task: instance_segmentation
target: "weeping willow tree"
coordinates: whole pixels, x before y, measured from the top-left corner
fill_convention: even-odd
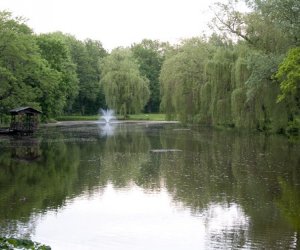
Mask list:
[[[104,59],[101,65],[102,69],[102,76],[101,83],[103,87],[106,101],[109,108],[116,110],[117,112],[125,117],[129,114],[140,112],[148,101],[149,97],[149,81],[140,74],[138,65],[135,61],[130,50],[122,48],[119,48],[112,51],[111,54]]]
[[[160,78],[162,91],[162,107],[167,115],[177,118],[183,122],[195,122],[206,125],[254,129],[261,131],[288,133],[292,131],[300,132],[299,119],[299,40],[299,0],[266,0],[262,1],[250,0],[246,1],[250,10],[243,13],[236,7],[242,1],[228,0],[228,3],[216,3],[213,25],[219,31],[208,39],[191,39],[178,46],[174,53],[166,59],[162,67]]]
[[[196,39],[185,40],[183,43],[172,56],[169,56],[163,64],[160,77],[162,98],[161,108],[166,114],[168,118],[177,118],[184,123],[193,122],[198,112],[200,103],[199,95],[200,87],[205,83],[204,74],[205,62],[209,57],[210,52],[205,42],[200,39]]]
[[[206,67],[207,82],[211,87],[210,110],[212,117],[212,124],[216,126],[221,125],[228,126],[226,125],[232,126],[231,107],[231,94],[233,87],[232,75],[232,71],[236,55],[232,48],[221,47],[216,50],[212,59],[207,62]]]

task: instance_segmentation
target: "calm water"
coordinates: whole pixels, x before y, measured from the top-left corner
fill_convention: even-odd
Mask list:
[[[300,247],[300,145],[288,142],[286,138],[278,136],[250,135],[242,135],[230,132],[220,132],[203,129],[184,129],[175,124],[123,124],[105,125],[92,124],[84,125],[53,127],[44,127],[32,138],[16,139],[0,136],[0,235],[23,237],[49,245],[55,250],[82,249],[144,249],[296,249]]]

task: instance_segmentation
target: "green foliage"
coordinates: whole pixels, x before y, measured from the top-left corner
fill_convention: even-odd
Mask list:
[[[269,20],[272,20],[272,23],[285,34],[285,38],[286,36],[292,45],[299,45],[300,41],[300,2],[297,0],[247,0],[248,4],[257,12],[263,14],[261,15]]]
[[[295,136],[299,135],[300,129],[300,117],[298,116],[294,117],[293,116],[293,120],[289,121],[288,125],[286,129],[287,134],[291,136]]]
[[[205,61],[210,57],[209,45],[201,39],[193,39],[184,41],[182,45],[171,56],[167,57],[163,64],[160,77],[162,98],[161,108],[166,114],[169,119],[174,119],[175,115],[178,116],[179,120],[183,122],[192,122],[199,108],[200,102],[198,93],[201,87],[205,82],[205,77],[204,73],[205,65]]]
[[[11,109],[20,106],[32,106],[42,110],[45,117],[49,118],[67,112],[96,113],[100,106],[105,106],[104,94],[100,84],[100,60],[107,55],[100,42],[88,39],[84,42],[78,41],[73,37],[59,32],[48,34],[34,35],[31,30],[25,23],[23,18],[13,18],[11,12],[0,12],[0,48],[1,52],[0,57],[0,102],[1,106],[0,115],[6,114]]]
[[[241,128],[246,128],[250,125],[246,123],[246,114],[245,110],[246,100],[246,92],[244,88],[238,88],[234,90],[231,95],[231,106],[233,122],[236,127]]]
[[[230,0],[226,3],[217,3],[214,8],[215,16],[213,23],[213,27],[217,28],[219,36],[214,34],[208,39],[202,41],[202,45],[191,38],[188,44],[194,44],[192,53],[188,53],[188,47],[184,42],[169,54],[163,64],[160,77],[162,98],[161,106],[166,113],[167,117],[177,117],[183,122],[195,122],[208,125],[229,127],[256,129],[262,131],[288,133],[298,126],[295,118],[299,113],[300,101],[299,86],[299,54],[298,47],[291,50],[289,56],[282,62],[283,56],[286,51],[298,43],[299,30],[299,11],[295,13],[300,4],[294,0],[282,0],[246,1],[251,9],[243,13],[240,7],[241,1]],[[275,78],[281,82],[281,93],[279,100],[286,100],[282,103],[276,103],[276,98],[279,92],[279,87],[273,80],[273,75],[277,72]],[[196,53],[205,47],[205,54]],[[230,41],[232,37],[235,42]]]
[[[290,49],[287,55],[279,66],[277,73],[275,75],[275,79],[277,79],[280,83],[280,87],[281,93],[278,98],[279,102],[289,98],[294,98],[296,99],[298,103],[298,107],[300,108],[300,47]]]
[[[109,108],[115,109],[117,112],[125,117],[129,114],[141,112],[148,100],[149,96],[149,82],[147,78],[143,77],[140,73],[138,65],[129,49],[119,48],[112,51],[110,55],[105,58],[102,62],[102,76],[101,83],[103,87],[107,104]]]
[[[231,118],[231,103],[230,98],[233,87],[232,84],[232,69],[234,64],[236,53],[229,48],[218,48],[214,54],[214,57],[207,63],[206,72],[208,81],[212,87],[211,92],[211,100],[212,124],[216,126],[231,126],[232,123]]]
[[[68,112],[79,112],[83,115],[88,114],[93,114],[97,113],[100,107],[105,107],[105,99],[104,95],[103,90],[100,84],[100,77],[101,73],[100,62],[107,54],[100,42],[89,39],[83,42],[78,40],[71,36],[63,36],[64,39],[68,46],[70,50],[72,59],[76,66],[76,71],[79,81],[79,92],[75,100],[74,106],[68,107]]]
[[[57,72],[59,79],[48,84],[52,87],[51,91],[45,92],[46,96],[42,96],[42,100],[45,100],[45,102],[42,101],[43,110],[45,110],[48,115],[53,116],[61,114],[65,107],[72,104],[73,101],[78,92],[78,81],[75,69],[76,67],[74,63],[72,62],[70,52],[66,44],[58,35],[54,33],[55,34],[47,34],[39,35],[36,39],[41,52],[42,57],[48,62],[51,68]]]
[[[149,80],[149,84],[150,96],[149,100],[145,107],[145,111],[150,113],[151,112],[158,112],[160,104],[160,90],[159,77],[162,64],[164,57],[164,48],[166,45],[157,41],[154,41],[145,39],[141,43],[135,44],[131,48],[133,55],[139,63],[139,67],[141,74]]]
[[[18,106],[32,106],[39,109],[43,106],[41,101],[44,96],[46,91],[51,92],[52,84],[58,80],[59,76],[55,70],[51,69],[47,61],[42,58],[38,47],[36,41],[29,28],[23,23],[22,19],[13,19],[10,12],[0,12],[0,46],[1,50],[0,59],[0,79],[1,83],[0,88],[0,104],[1,108],[0,112],[5,114],[9,110]],[[43,110],[45,114],[47,115],[47,111]]]
[[[245,83],[246,84],[248,85],[248,91],[247,95],[248,99],[255,98],[255,95],[261,86],[265,84],[270,83],[272,80],[272,76],[276,71],[278,67],[278,65],[281,60],[282,56],[280,55],[268,54],[262,53],[258,51],[252,51],[247,57],[247,64],[248,70],[250,73],[249,77]]]
[[[52,249],[48,246],[40,244],[41,243],[34,242],[30,240],[25,239],[7,238],[0,237],[0,248],[3,249],[10,250],[19,249],[42,250],[50,250]]]
[[[178,119],[184,123],[197,123],[218,126],[229,126],[287,133],[298,127],[297,119],[300,107],[299,72],[299,22],[299,0],[246,0],[249,9],[243,13],[240,8],[241,1],[230,0],[226,3],[217,3],[213,9],[216,15],[212,23],[218,31],[208,38],[203,37],[185,40],[179,45],[172,47],[167,44],[149,40],[144,40],[128,49],[120,48],[113,50],[109,56],[99,41],[87,40],[83,42],[72,36],[59,32],[35,36],[22,18],[13,18],[10,12],[0,12],[0,107],[0,116],[2,124],[8,110],[17,106],[32,106],[42,110],[47,119],[64,113],[71,114],[95,114],[99,108],[108,106],[124,116],[142,111],[151,112],[161,110],[166,113],[167,119]],[[279,103],[275,103],[278,95]],[[276,84],[275,79],[281,84]]]

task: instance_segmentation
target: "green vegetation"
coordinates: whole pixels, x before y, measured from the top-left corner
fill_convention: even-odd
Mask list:
[[[126,120],[139,120],[158,121],[165,121],[165,114],[157,114],[153,113],[149,114],[144,114],[140,113],[142,114],[131,114],[127,116]],[[99,116],[97,115],[84,116],[78,115],[66,115],[64,116],[60,116],[55,119],[58,121],[97,121],[99,118]],[[122,116],[117,116],[118,121],[119,120],[123,120],[125,118]]]
[[[147,113],[145,114],[134,114],[128,115],[130,116],[126,119],[129,120],[137,120],[154,121],[165,121],[166,119],[166,118],[165,114],[157,114],[153,113],[149,114]],[[122,119],[122,117],[118,117],[118,119]]]
[[[52,249],[48,246],[40,244],[41,243],[34,242],[30,240],[22,239],[10,238],[6,238],[0,237],[0,248],[2,249],[11,250],[15,249],[19,249],[42,250],[49,250]]]
[[[91,40],[79,41],[74,37],[60,32],[35,35],[22,18],[13,18],[10,12],[0,11],[0,123],[5,123],[5,116],[9,110],[18,106],[32,106],[41,110],[45,120],[72,114],[93,115],[101,108],[113,108],[119,116],[125,118],[130,114],[161,112],[166,114],[167,119],[177,119],[184,123],[193,123],[217,127],[226,127],[283,133],[299,133],[300,101],[299,51],[300,41],[300,5],[298,0],[228,0],[228,3],[216,3],[212,9],[215,15],[210,25],[215,32],[209,37],[200,37],[184,40],[177,45],[148,40],[133,44],[130,48],[118,48],[109,53],[103,48],[101,42]],[[242,12],[238,6],[244,2],[248,7],[248,11]]]
[[[105,58],[102,63],[102,72],[103,76],[101,80],[103,87],[107,103],[109,107],[115,110],[118,114],[123,115],[125,119],[130,113],[136,113],[142,110],[149,98],[149,87],[148,89],[149,80],[140,74],[139,67],[135,61],[131,51],[128,49],[119,48],[112,51],[110,55]]]
[[[169,45],[165,43],[159,43],[158,41],[154,41],[145,39],[140,44],[134,44],[131,48],[134,57],[138,62],[141,74],[149,80],[149,84],[150,96],[149,100],[145,107],[145,112],[149,113],[154,112],[159,112],[159,108],[161,100],[160,91],[160,86],[159,77],[162,64],[164,60],[164,54],[168,49]]]
[[[300,105],[300,98],[299,100],[300,94],[300,47],[296,48],[293,48],[289,50],[288,54],[281,64],[280,63],[279,68],[275,76],[281,83],[280,86],[281,91],[281,95],[279,96],[278,100],[281,101],[285,99],[292,99],[288,97],[290,96],[293,97],[297,103],[298,108]]]
[[[212,21],[211,26],[215,28],[217,33],[208,38],[204,37],[192,39],[185,41],[170,53],[167,56],[162,66],[160,77],[162,93],[161,107],[169,119],[177,118],[184,123],[197,123],[219,127],[234,127],[240,129],[248,129],[271,132],[286,133],[299,133],[300,126],[298,121],[300,112],[299,47],[300,6],[298,1],[294,0],[288,1],[266,0],[264,1],[245,1],[252,11],[243,13],[239,11],[235,4],[242,1],[230,1],[226,4],[218,3],[214,8],[216,17]]]
[[[80,115],[63,115],[65,116],[60,116],[56,117],[56,120],[59,121],[95,121],[99,119],[99,116],[97,115],[93,115],[87,116],[89,115],[84,116]]]

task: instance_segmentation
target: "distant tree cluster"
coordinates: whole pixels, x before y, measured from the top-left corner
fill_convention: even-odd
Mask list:
[[[101,42],[88,39],[84,41],[79,41],[73,36],[59,32],[37,35],[27,26],[23,18],[14,18],[10,12],[2,11],[0,15],[0,78],[1,82],[0,89],[0,113],[5,114],[11,109],[18,106],[32,106],[42,110],[44,116],[49,118],[64,114],[96,114],[99,108],[110,107],[125,115],[131,113],[144,111],[149,112],[159,112],[160,96],[159,74],[163,59],[162,47],[167,45],[154,41],[145,40],[139,44],[135,44],[130,48],[119,48],[114,50],[109,54],[103,47]]]
[[[99,108],[112,108],[124,116],[139,112],[164,112],[169,119],[178,119],[185,123],[195,123],[207,125],[254,129],[286,133],[299,130],[300,124],[300,58],[300,0],[228,0],[228,3],[217,3],[212,9],[215,14],[210,26],[215,32],[211,36],[187,39],[176,45],[149,40],[144,40],[127,48],[117,48],[108,53],[102,46],[101,42],[91,40],[79,41],[75,37],[58,32],[54,33],[37,35],[27,26],[22,18],[13,18],[10,12],[0,12],[0,115],[17,106],[29,105],[41,109],[46,117],[54,117],[61,114],[96,114]],[[245,13],[239,10],[240,3],[246,4],[248,9]]]

